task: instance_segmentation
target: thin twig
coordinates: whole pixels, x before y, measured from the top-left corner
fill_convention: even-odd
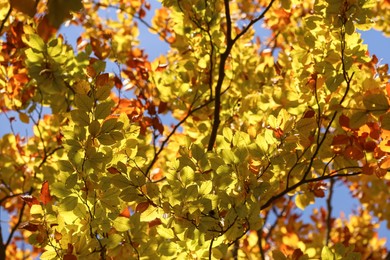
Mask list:
[[[274,201],[282,197],[288,193],[294,190],[301,185],[319,181],[324,180],[330,179],[338,177],[347,177],[356,176],[361,174],[363,173],[359,171],[357,172],[350,173],[344,174],[338,174],[322,176],[316,178],[310,179],[303,179],[290,187],[287,188],[278,194],[274,196],[271,197],[266,203],[261,206],[261,210],[262,210],[269,207]]]
[[[332,209],[333,211],[332,202],[332,198],[334,190],[334,186],[336,181],[335,179],[330,179],[330,183],[328,196],[326,201],[327,209],[327,214],[326,225],[327,229],[326,238],[326,245],[328,245],[330,240],[330,234],[332,227]]]
[[[224,0],[225,13],[227,26],[226,29],[226,43],[227,45],[225,51],[221,54],[219,66],[218,71],[218,78],[217,83],[215,87],[215,94],[214,117],[213,124],[208,145],[208,151],[212,151],[215,143],[220,123],[221,97],[221,91],[225,76],[225,64],[236,41],[242,37],[253,25],[264,17],[267,12],[271,7],[275,0],[271,0],[269,4],[259,16],[251,21],[242,31],[233,38],[232,37],[232,22],[230,12],[229,0]]]
[[[0,27],[0,36],[4,28],[5,24],[12,12],[12,6],[10,5],[9,9],[6,15],[2,21]]]

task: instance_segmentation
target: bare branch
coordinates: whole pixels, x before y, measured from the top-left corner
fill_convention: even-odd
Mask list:
[[[326,225],[327,229],[326,238],[326,245],[328,245],[330,240],[330,234],[332,227],[332,212],[333,208],[332,203],[332,198],[334,190],[334,186],[336,181],[335,179],[330,179],[330,184],[328,196],[326,201],[327,209],[327,221]]]

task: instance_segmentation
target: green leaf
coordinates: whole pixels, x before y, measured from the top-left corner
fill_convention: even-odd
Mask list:
[[[363,125],[366,124],[368,117],[367,112],[363,111],[360,111],[353,113],[351,117],[350,118],[350,127],[353,129],[357,129]]]
[[[106,145],[113,145],[124,138],[123,134],[121,132],[117,131],[114,131],[104,134],[98,136],[97,138],[101,144]]]
[[[90,118],[87,113],[79,109],[76,109],[71,111],[71,117],[74,122],[80,126],[88,126],[90,122]]]
[[[81,110],[82,111],[89,112],[91,109],[93,105],[93,99],[88,96],[84,94],[76,94],[75,97],[75,106]]]
[[[95,113],[94,114],[96,119],[104,119],[108,116],[109,116],[111,112],[112,104],[111,102],[101,102],[103,103],[99,103],[96,107]]]
[[[119,216],[113,222],[113,226],[117,231],[122,232],[128,231],[130,228],[130,219],[129,219],[125,217]]]
[[[46,46],[44,42],[40,37],[39,35],[35,34],[24,34],[22,37],[23,42],[29,46],[36,51],[41,52],[45,52],[46,48]]]
[[[386,130],[390,130],[390,113],[386,113],[381,119],[381,127]]]
[[[322,249],[321,254],[321,259],[324,260],[336,260],[335,254],[326,246],[325,245]]]
[[[58,259],[58,254],[54,251],[46,251],[40,255],[39,259],[43,260],[47,260]]]
[[[239,163],[239,159],[234,153],[232,150],[224,149],[222,151],[222,157],[225,162],[229,164],[235,164]]]
[[[201,187],[200,185],[199,192],[198,190],[199,195],[203,195],[210,194],[212,190],[213,186],[213,182],[210,180],[202,182]]]
[[[100,131],[100,124],[97,120],[93,120],[95,121],[92,121],[88,128],[88,129],[90,133],[93,137],[96,137]]]
[[[174,233],[172,229],[166,228],[164,226],[160,225],[158,226],[157,227],[157,233],[162,237],[166,239],[171,239],[175,238],[175,237]]]
[[[74,172],[74,168],[72,164],[67,160],[60,160],[56,163],[58,164],[60,170],[66,172]]]
[[[114,129],[115,129],[117,121],[117,119],[115,118],[108,118],[110,119],[105,120],[102,125],[101,128],[101,133],[107,133]]]
[[[363,101],[365,108],[374,114],[378,113],[379,111],[379,115],[389,110],[389,103],[387,97],[383,94],[370,94],[364,96]]]
[[[124,176],[120,174],[117,174],[112,177],[111,176],[110,182],[115,186],[121,189],[126,188],[130,186],[131,186],[131,182]]]
[[[60,209],[64,211],[73,211],[76,207],[78,203],[78,197],[70,195],[70,196],[65,197],[61,202],[60,205]]]
[[[274,259],[283,260],[287,260],[287,257],[279,250],[273,250],[272,253],[272,258]]]
[[[302,193],[304,194],[298,194],[295,199],[296,206],[302,210],[304,210],[307,206],[313,202],[313,198],[306,193]]]
[[[95,94],[95,98],[98,100],[105,100],[110,96],[111,92],[112,86],[108,85],[104,86],[99,86]]]
[[[180,173],[180,178],[183,184],[186,186],[193,183],[195,176],[195,172],[191,167],[187,166],[184,166]]]
[[[72,192],[69,188],[66,187],[64,183],[60,182],[56,182],[52,184],[51,185],[50,190],[51,188],[51,194],[57,197],[58,198],[64,198],[69,196],[73,193]]]

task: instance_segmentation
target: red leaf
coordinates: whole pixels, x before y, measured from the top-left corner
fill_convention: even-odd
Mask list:
[[[340,126],[344,127],[348,129],[350,129],[350,121],[349,117],[346,116],[342,114],[339,118],[339,122]]]
[[[149,202],[143,202],[139,203],[136,207],[136,212],[140,212],[141,213],[145,211],[149,206]]]
[[[52,198],[50,194],[49,185],[47,181],[44,181],[42,185],[41,191],[40,194],[40,198],[41,202],[45,205],[51,201],[52,199]]]
[[[71,254],[65,254],[63,258],[63,260],[77,260],[77,257],[75,255]]]
[[[48,15],[45,15],[39,22],[37,29],[37,32],[40,37],[45,41],[43,42],[48,42],[48,41],[57,31],[58,30],[49,23]]]
[[[167,103],[162,101],[160,101],[158,108],[158,113],[164,113],[167,109]]]
[[[317,190],[313,190],[313,193],[315,197],[317,197],[321,198],[325,197],[325,193],[324,190],[323,190],[315,189]]]
[[[311,109],[307,111],[306,111],[303,117],[304,118],[311,118],[315,116],[315,111]]]
[[[349,143],[350,141],[349,137],[346,135],[337,135],[333,137],[332,144],[330,145],[345,145]]]
[[[375,171],[375,169],[376,167],[370,164],[365,164],[362,168],[362,173],[366,175],[373,175]]]
[[[160,225],[162,223],[160,219],[158,218],[157,218],[153,220],[148,223],[149,227],[150,228],[154,226]]]
[[[369,142],[365,142],[364,145],[364,149],[369,152],[373,152],[377,146],[377,143],[373,141],[367,141]]]
[[[110,167],[106,169],[108,170],[107,171],[112,174],[117,174],[121,172],[114,167]]]
[[[73,245],[70,243],[68,243],[67,253],[65,254],[63,259],[66,260],[77,260],[77,257],[74,255],[73,255],[72,251],[73,253]]]
[[[21,223],[19,227],[19,229],[22,229],[27,230],[33,232],[37,231],[39,227],[39,225],[33,224],[29,222],[23,222],[25,223]]]
[[[295,249],[292,255],[292,259],[294,260],[298,260],[300,257],[304,255],[302,251],[299,249]]]
[[[125,218],[130,218],[130,212],[127,206],[120,214],[120,216],[127,217]]]
[[[122,90],[123,84],[121,80],[118,76],[115,76],[114,79],[114,83],[116,88],[120,90],[121,88]]]
[[[22,194],[21,199],[25,202],[31,207],[32,205],[36,205],[40,203],[39,202],[38,199],[30,195],[23,195]]]
[[[72,254],[73,250],[73,245],[70,243],[68,243],[67,254]]]
[[[344,156],[350,159],[355,160],[359,160],[363,158],[364,158],[364,154],[362,150],[359,147],[351,145],[349,147],[348,145],[344,151]]]

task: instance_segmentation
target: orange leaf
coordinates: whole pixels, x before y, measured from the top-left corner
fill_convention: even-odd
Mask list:
[[[51,201],[52,199],[52,198],[50,194],[49,185],[47,181],[44,181],[42,185],[41,191],[40,194],[40,198],[41,202],[45,205]]]
[[[388,83],[390,82],[386,83],[386,91],[389,98],[390,96],[390,83]]]
[[[381,169],[389,169],[390,167],[390,156],[386,156],[382,158],[379,161],[379,165]]]
[[[130,218],[130,212],[127,206],[120,214],[120,216],[127,217],[125,218]]]

